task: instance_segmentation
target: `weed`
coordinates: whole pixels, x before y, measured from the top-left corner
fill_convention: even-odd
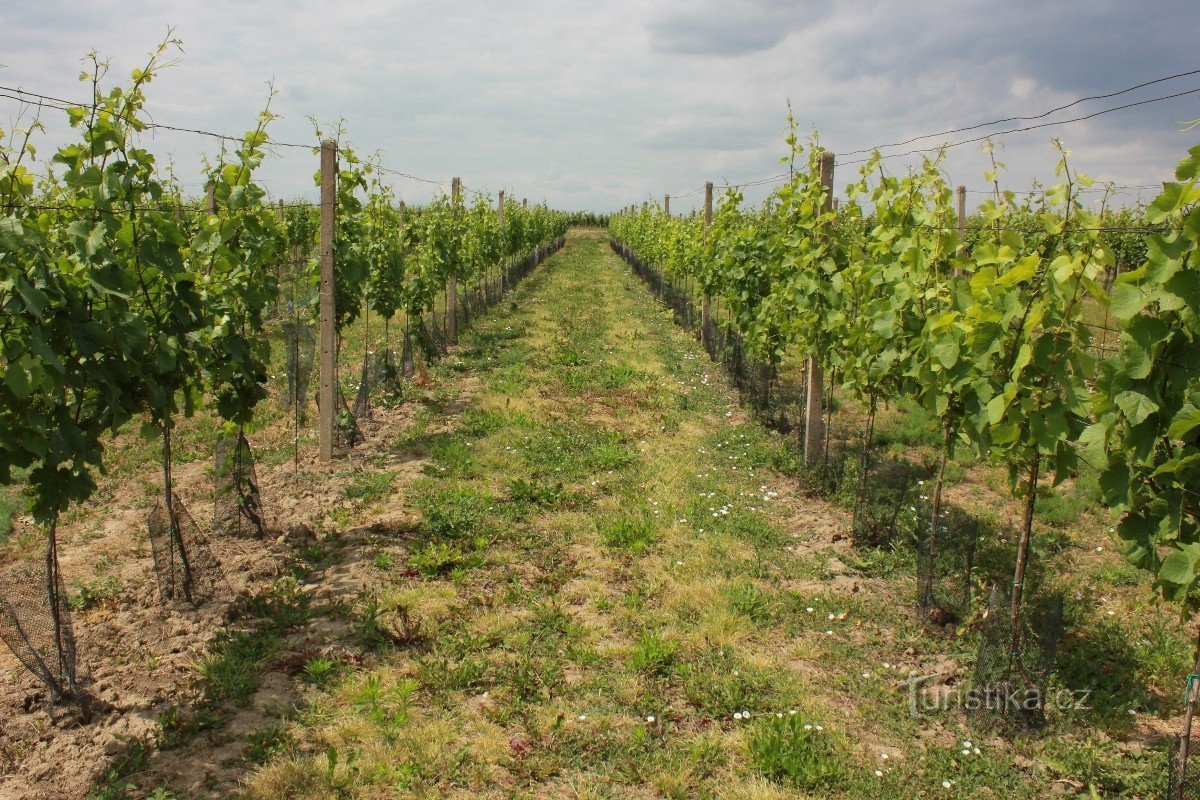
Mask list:
[[[352,703],[368,720],[380,726],[393,727],[401,725],[408,721],[409,705],[413,695],[419,687],[418,681],[405,678],[392,685],[385,686],[382,676],[376,672],[366,675],[354,694]]]
[[[642,637],[632,651],[630,658],[630,664],[633,670],[642,674],[659,677],[669,674],[675,662],[678,647],[675,642],[663,639],[653,635],[647,635]]]
[[[273,658],[278,648],[278,642],[274,634],[266,630],[254,632],[237,632],[224,634],[211,649],[210,655],[200,662],[199,672],[205,683],[205,693],[212,700],[228,699],[239,704],[245,704],[257,688],[260,669],[263,664]]]
[[[732,610],[756,623],[763,623],[771,621],[774,617],[774,610],[769,596],[753,583],[740,583],[725,589],[725,595]]]
[[[486,511],[491,499],[478,490],[465,486],[454,486],[425,493],[418,498],[417,505],[423,513],[422,529],[429,537],[460,540],[483,534]]]
[[[469,553],[457,544],[442,542],[428,542],[416,548],[409,556],[408,561],[410,568],[415,570],[424,578],[433,578],[456,572],[481,562],[478,555]]]
[[[118,597],[124,588],[123,582],[115,576],[107,575],[102,575],[91,579],[76,580],[71,583],[72,592],[68,593],[67,603],[71,609],[80,612],[95,608],[115,606]]]
[[[430,463],[425,465],[424,472],[443,478],[463,479],[476,477],[481,473],[480,466],[473,453],[470,445],[456,438],[441,436],[434,440],[430,453]]]
[[[257,765],[262,765],[266,763],[276,754],[287,748],[293,741],[291,735],[284,724],[277,724],[256,732],[250,733],[247,737],[247,744],[243,751],[243,757],[248,761]]]
[[[269,618],[276,629],[285,630],[298,626],[308,621],[315,613],[310,604],[310,597],[302,589],[298,581],[292,577],[285,577],[276,580],[269,588],[253,599],[252,607],[257,615]]]
[[[758,723],[752,730],[747,741],[748,755],[754,767],[760,774],[775,780],[788,783],[801,790],[828,789],[838,787],[844,780],[847,774],[845,747],[840,738],[812,723],[806,723],[796,714],[783,714]]]
[[[623,549],[635,554],[643,551],[657,539],[658,533],[650,516],[644,513],[632,515],[622,515],[600,523],[600,534],[602,542],[607,546],[616,549]]]
[[[376,472],[364,470],[356,473],[346,485],[343,492],[347,498],[369,502],[377,501],[391,494],[394,488],[396,473],[389,471],[382,471]]]
[[[302,673],[301,680],[308,684],[320,687],[327,687],[339,678],[342,671],[342,665],[338,660],[325,656],[317,656],[310,659],[304,664]]]

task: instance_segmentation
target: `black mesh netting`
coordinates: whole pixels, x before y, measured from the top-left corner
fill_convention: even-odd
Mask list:
[[[46,685],[53,701],[79,697],[79,685],[76,670],[76,645],[66,600],[67,596],[56,563],[51,566],[46,559],[19,563],[0,572],[0,637],[11,650],[19,661]]]
[[[1200,737],[1193,731],[1188,740],[1188,754],[1186,762],[1183,761],[1183,755],[1181,751],[1182,735],[1174,738],[1169,762],[1166,800],[1200,800]]]
[[[346,451],[365,441],[365,437],[359,425],[358,419],[351,409],[344,394],[339,387],[337,394],[337,400],[334,418],[334,436],[333,444],[335,449]]]
[[[1022,604],[1015,648],[1011,634],[1011,595],[994,586],[990,596],[987,616],[983,624],[973,680],[973,689],[984,701],[970,711],[992,715],[1018,728],[1036,728],[1044,725],[1050,698],[1048,684],[1061,636],[1063,617],[1063,599],[1061,594],[1028,592]]]
[[[372,417],[370,399],[372,389],[377,384],[374,367],[374,354],[369,351],[364,355],[359,383],[352,409],[353,415],[358,422],[370,421]]]
[[[295,410],[301,425],[306,404],[307,392],[313,369],[316,349],[316,337],[310,326],[294,321],[286,321],[281,326],[281,337],[284,343],[285,353],[286,392],[281,396],[282,410]]]
[[[803,383],[781,383],[776,365],[756,358],[747,352],[744,338],[721,323],[716,314],[710,314],[705,326],[702,311],[697,307],[691,286],[678,284],[666,278],[654,267],[644,262],[622,244],[613,242],[612,249],[629,263],[634,272],[644,281],[657,298],[671,309],[676,323],[687,330],[703,329],[701,338],[711,358],[721,364],[732,380],[768,425],[783,430],[791,430],[801,415],[799,411],[803,392]]]
[[[978,519],[954,507],[943,506],[942,517],[931,554],[929,544],[929,520],[922,517],[917,543],[918,610],[925,621],[936,626],[951,625],[961,621],[967,617],[971,605],[973,581],[976,565],[976,554],[981,532]]]
[[[418,345],[427,361],[436,359],[446,352],[446,341],[440,315],[432,312],[428,325],[424,316],[417,318],[414,334]]]
[[[208,539],[196,524],[177,495],[172,493],[173,515],[169,514],[161,497],[148,517],[148,532],[151,543],[159,600],[163,605],[196,606],[227,595],[229,590],[218,561],[211,550]]]
[[[217,439],[214,463],[214,533],[233,536],[261,538],[265,534],[262,513],[262,506],[252,450],[243,432],[239,432],[235,435],[223,434]]]
[[[893,541],[900,528],[902,515],[913,506],[919,478],[910,465],[901,461],[872,454],[864,475],[861,471],[862,447],[855,447],[854,452],[855,478],[859,483],[852,523],[852,536],[857,546],[876,547],[887,545]]]

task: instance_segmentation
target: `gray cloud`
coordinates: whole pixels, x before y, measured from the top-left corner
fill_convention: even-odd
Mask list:
[[[718,0],[675,5],[645,24],[650,36],[651,51],[664,54],[735,57],[772,49],[786,39],[790,33],[806,24],[811,24],[819,14],[819,4],[773,0],[742,0],[738,2],[724,2]]]
[[[1081,96],[1200,66],[1190,43],[1194,0],[1161,0],[1151,11],[1118,0],[921,2],[869,0],[816,4],[808,0],[552,2],[548,0],[442,3],[357,0],[333,12],[316,0],[211,0],[207,3],[96,0],[82,11],[64,0],[48,0],[0,9],[0,82],[73,98],[87,93],[75,80],[80,58],[93,48],[114,57],[113,81],[122,80],[171,24],[187,44],[182,64],[165,72],[150,87],[150,108],[159,122],[238,133],[252,126],[273,76],[280,92],[272,108],[282,116],[271,132],[281,140],[307,142],[313,139],[308,114],[328,123],[345,117],[351,139],[365,155],[380,150],[388,167],[441,181],[459,174],[469,186],[546,199],[562,207],[613,209],[637,200],[684,194],[711,180],[743,181],[779,173],[789,98],[802,130],[820,129],[823,144],[839,152],[1016,113],[1042,110]],[[1137,185],[1166,177],[1198,133],[1179,134],[1176,121],[1200,116],[1200,103],[1194,97],[1004,139],[1007,182],[1016,189],[1053,178],[1052,135],[1065,137],[1075,162],[1096,177]],[[313,197],[314,157],[306,151],[282,150],[263,167],[263,180],[275,195]],[[199,186],[201,156],[216,151],[211,139],[159,132],[147,144],[164,159],[173,159],[186,185]],[[987,163],[974,145],[951,150],[944,166],[951,179],[976,188]],[[55,115],[39,148],[45,156],[71,133]],[[428,184],[396,179],[403,197],[418,203],[437,189]],[[1137,92],[1129,100],[1200,84],[1195,78]],[[838,186],[854,178],[853,167],[838,167]],[[16,104],[3,100],[0,122],[16,112]],[[762,199],[769,187],[747,189],[749,200]],[[907,160],[895,159],[888,167],[902,172]]]

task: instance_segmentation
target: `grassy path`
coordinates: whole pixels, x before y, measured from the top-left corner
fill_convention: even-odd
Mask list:
[[[1054,776],[1024,773],[998,743],[975,742],[962,754],[963,729],[910,720],[904,681],[910,670],[931,671],[956,654],[944,640],[930,640],[906,610],[911,571],[882,554],[854,557],[845,540],[845,513],[797,493],[790,448],[747,416],[721,375],[611,252],[600,234],[573,233],[566,248],[520,286],[512,306],[485,319],[435,374],[440,393],[459,402],[425,405],[411,428],[397,432],[396,457],[424,459],[420,474],[402,476],[394,499],[418,521],[396,542],[373,545],[359,603],[345,612],[359,639],[371,648],[361,663],[325,658],[304,664],[302,706],[246,785],[250,797],[609,798],[974,797],[984,785],[1002,797],[1040,796]]]

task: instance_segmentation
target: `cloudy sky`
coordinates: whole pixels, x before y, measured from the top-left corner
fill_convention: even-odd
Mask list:
[[[440,181],[459,174],[472,189],[508,191],[562,208],[612,210],[635,201],[693,192],[707,181],[739,183],[779,173],[789,99],[804,130],[819,130],[823,144],[840,153],[1003,117],[1037,114],[1084,96],[1111,92],[1168,75],[1198,69],[1196,0],[963,0],[956,2],[761,0],[609,0],[605,3],[539,0],[408,2],[349,0],[339,3],[214,0],[187,2],[38,0],[6,3],[0,10],[0,84],[72,99],[88,96],[77,80],[81,58],[93,49],[113,60],[112,80],[123,80],[172,25],[184,44],[181,60],[150,87],[150,111],[159,123],[239,134],[252,126],[273,78],[276,88],[274,138],[297,143],[314,140],[309,115],[329,124],[344,117],[349,138],[362,154],[380,153],[389,168]],[[1200,129],[1183,133],[1184,122],[1200,117],[1200,92],[1071,124],[1003,137],[1007,184],[1016,190],[1053,177],[1052,135],[1064,138],[1077,165],[1097,178],[1137,187],[1166,179],[1188,147],[1200,141]],[[316,158],[304,150],[281,149],[261,173],[273,195],[312,198]],[[185,185],[198,191],[202,154],[215,151],[214,139],[158,131],[149,146],[172,160]],[[1060,119],[1200,87],[1200,73],[1075,107],[1047,119]],[[952,181],[982,190],[986,156],[967,144],[951,151],[945,167]],[[44,155],[65,135],[61,112],[45,112]],[[425,200],[437,186],[398,178],[395,187],[409,201]],[[9,130],[21,106],[0,99],[0,126]],[[835,178],[840,187],[852,178],[854,166],[843,166]],[[702,199],[695,193],[671,204],[684,210]],[[746,190],[753,201],[767,192],[761,185]],[[907,160],[895,158],[888,168],[902,172]]]

